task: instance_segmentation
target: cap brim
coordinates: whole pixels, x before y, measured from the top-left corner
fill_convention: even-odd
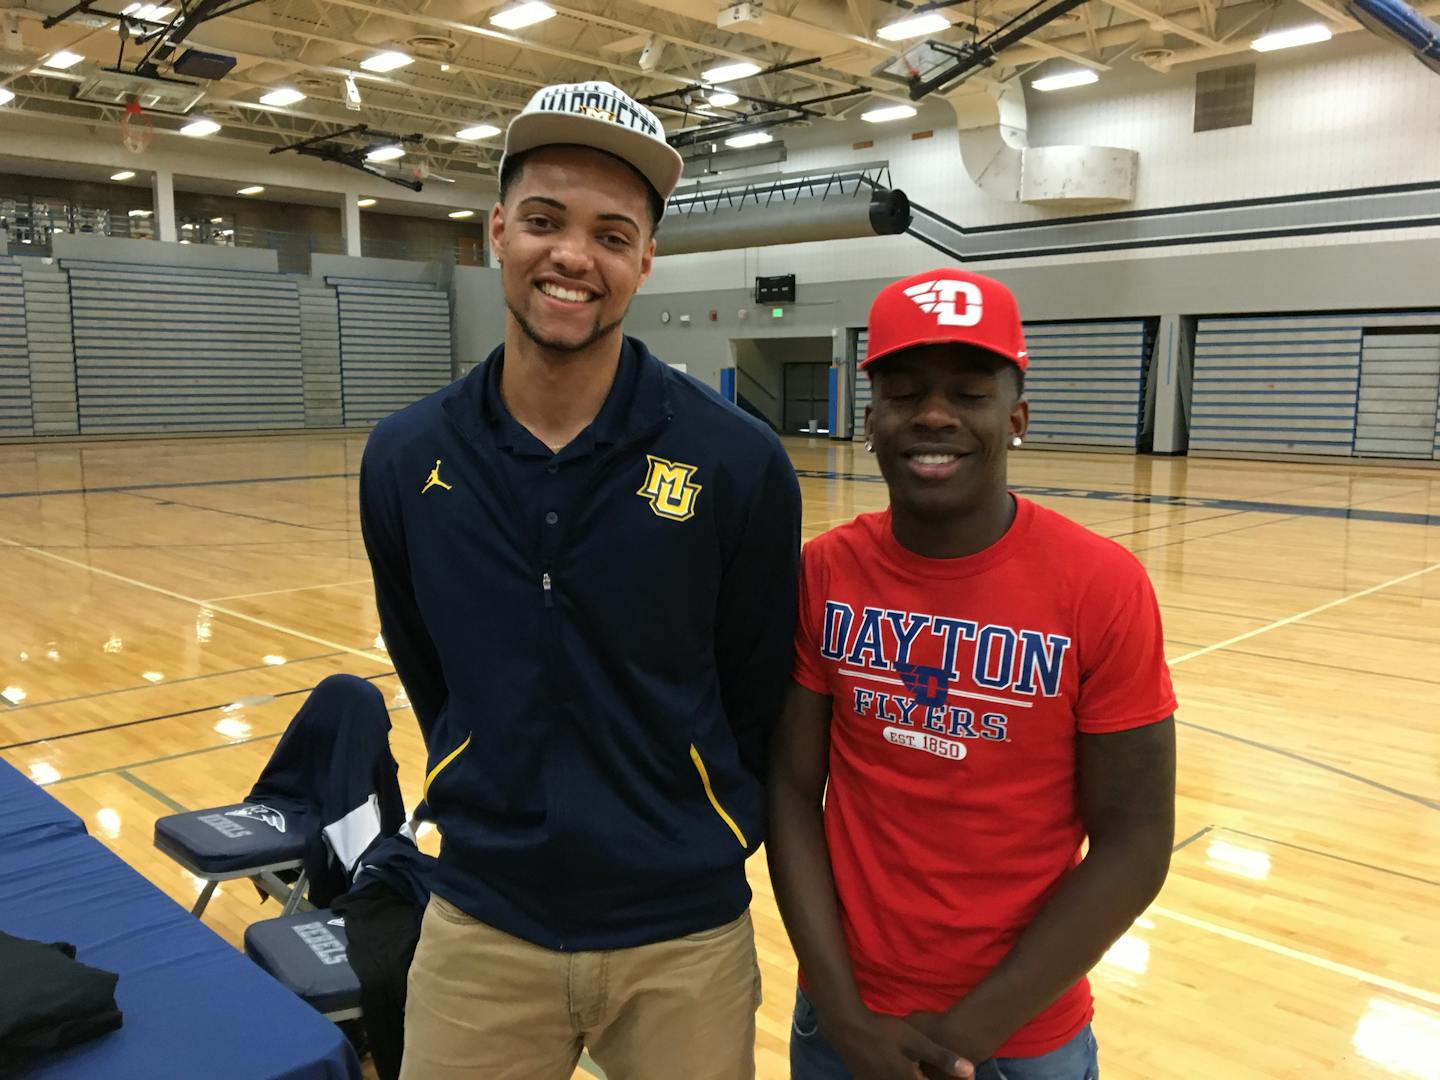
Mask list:
[[[683,172],[683,160],[677,151],[662,141],[612,122],[570,113],[535,113],[519,115],[510,123],[507,133],[505,155],[509,156],[547,145],[567,144],[585,146],[610,153],[632,165],[658,191],[663,204],[673,192]]]
[[[875,363],[910,349],[927,345],[961,345],[987,352],[1021,368],[1021,362],[1017,357],[982,343],[960,340],[953,336],[925,336],[894,345],[882,352],[864,357],[859,366],[861,370],[866,370]]]

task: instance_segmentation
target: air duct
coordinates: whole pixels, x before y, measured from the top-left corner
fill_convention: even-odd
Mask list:
[[[1440,26],[1400,0],[1345,0],[1345,9],[1369,30],[1378,35],[1395,41],[1413,51],[1422,64],[1440,74]]]
[[[657,237],[657,255],[672,255],[870,236],[902,234],[909,227],[911,216],[908,198],[900,190],[863,188],[851,196],[776,201],[770,205],[745,205],[667,214]]]
[[[976,185],[987,194],[1002,201],[1084,209],[1128,203],[1134,200],[1138,152],[1114,147],[1063,145],[1032,147],[1028,145],[1026,106],[1021,89],[1008,85],[997,93],[985,92],[949,98],[956,113],[959,144],[964,167]]]

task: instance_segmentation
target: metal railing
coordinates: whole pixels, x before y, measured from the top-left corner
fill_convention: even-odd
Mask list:
[[[52,255],[54,234],[92,235],[131,239],[157,239],[154,215],[148,210],[128,216],[104,208],[88,207],[53,198],[0,196],[0,228],[7,232],[11,254]],[[183,216],[176,224],[180,244],[188,244],[275,250],[280,272],[309,274],[313,255],[340,255],[345,251],[340,235],[238,226],[230,215],[215,216]],[[362,237],[362,256],[465,266],[487,266],[484,238],[458,237],[450,240],[396,241]]]
[[[667,211],[681,214],[708,213],[723,209],[736,209],[747,205],[766,206],[812,198],[819,199],[843,196],[851,198],[862,192],[889,188],[891,184],[888,162],[874,162],[838,169],[832,167],[757,179],[738,178],[683,191],[671,197],[667,204]]]

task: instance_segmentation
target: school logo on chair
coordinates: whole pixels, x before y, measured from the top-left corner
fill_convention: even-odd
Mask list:
[[[671,461],[647,454],[649,465],[645,483],[636,493],[648,500],[654,513],[661,518],[677,521],[689,520],[694,514],[695,503],[703,487],[691,480],[697,470],[696,466]]]
[[[225,816],[243,818],[262,822],[282,833],[286,833],[286,820],[283,813],[262,804],[250,804],[225,812]]]

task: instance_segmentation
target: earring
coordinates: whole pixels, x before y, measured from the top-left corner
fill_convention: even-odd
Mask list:
[[[864,445],[865,452],[873,453],[873,445],[872,441],[867,439]]]
[[[1011,438],[1010,443],[1011,449],[1019,449],[1023,444],[1022,436],[1016,435]]]

